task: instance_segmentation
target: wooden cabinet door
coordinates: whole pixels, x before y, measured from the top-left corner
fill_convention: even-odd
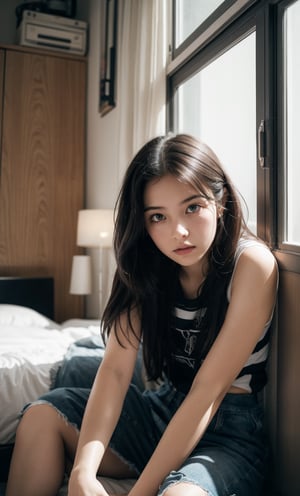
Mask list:
[[[76,249],[76,227],[78,210],[83,207],[85,143],[85,61],[64,57],[7,49],[5,63],[0,201],[0,268],[2,275],[44,275],[53,276],[55,280],[55,320],[61,321],[71,317],[82,316],[82,298],[69,294],[70,273],[73,254]]]

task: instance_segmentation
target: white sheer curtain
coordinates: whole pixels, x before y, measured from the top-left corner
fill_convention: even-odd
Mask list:
[[[113,156],[117,162],[117,182],[120,187],[126,169],[134,155],[143,144],[154,136],[165,133],[166,79],[166,69],[168,53],[170,16],[168,11],[170,0],[119,0],[118,25],[117,70],[116,78],[117,80],[116,109],[99,121],[102,127],[109,120],[115,119],[115,125],[112,136],[106,136],[108,149],[107,158],[110,159],[110,146],[116,147]],[[115,268],[115,261],[111,250],[107,250],[103,274],[103,300],[106,301],[111,289],[113,275]]]
[[[117,99],[119,111],[118,148],[119,146],[118,162],[119,180],[121,181],[125,170],[133,156],[145,142],[156,135],[165,133],[166,76],[166,67],[168,54],[169,36],[169,0],[123,0],[120,4],[119,20],[118,65],[118,90]]]

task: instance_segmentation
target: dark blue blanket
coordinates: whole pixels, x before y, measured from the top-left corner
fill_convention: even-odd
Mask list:
[[[105,346],[100,335],[81,339],[70,345],[64,358],[64,359],[55,375],[51,388],[66,387],[76,387],[91,388],[97,371],[103,357],[105,350]],[[139,352],[132,382],[138,386],[142,390],[144,389],[144,385],[142,377],[142,353],[140,349]]]

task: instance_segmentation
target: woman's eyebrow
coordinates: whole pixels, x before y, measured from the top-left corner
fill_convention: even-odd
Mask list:
[[[202,199],[206,199],[206,197],[202,194],[197,194],[188,197],[182,200],[179,204],[180,205],[182,205],[190,202],[191,201],[201,198]],[[145,206],[144,208],[144,212],[151,210],[164,210],[167,208],[163,206]]]
[[[181,201],[180,204],[184,204],[194,200],[201,199],[199,198],[204,199],[208,199],[202,194],[196,194],[194,195],[193,195]]]
[[[146,212],[150,210],[162,210],[166,208],[167,207],[159,206],[147,206],[149,207],[144,207],[144,212]]]

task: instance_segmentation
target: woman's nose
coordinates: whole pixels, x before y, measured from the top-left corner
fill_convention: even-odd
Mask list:
[[[175,239],[186,238],[189,234],[189,232],[186,226],[185,226],[181,223],[177,223],[174,229],[174,235]]]

